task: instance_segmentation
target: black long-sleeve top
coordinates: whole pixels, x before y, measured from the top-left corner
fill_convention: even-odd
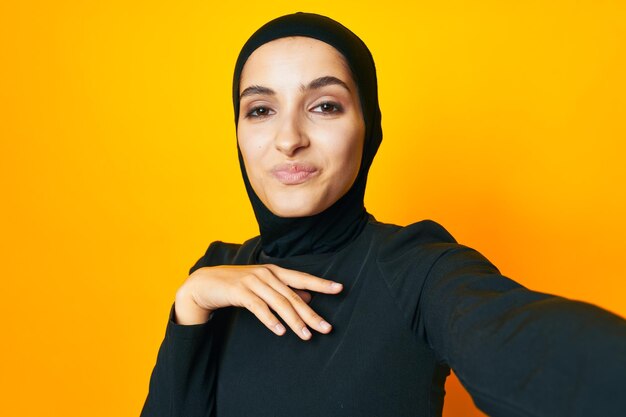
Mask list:
[[[196,325],[176,325],[173,305],[141,417],[237,417],[241,416],[358,417],[434,417],[442,414],[445,380],[452,367],[479,408],[491,416],[514,417],[600,416],[621,417],[626,415],[626,320],[596,306],[530,290],[500,274],[499,270],[477,251],[457,243],[445,229],[433,221],[422,221],[405,227],[382,223],[372,217],[358,238],[338,252],[278,259],[264,256],[257,236],[240,245],[214,241],[190,271],[206,266],[237,264],[273,263],[345,284],[341,294],[314,293],[309,305],[334,326],[330,334],[313,333],[311,340],[305,342],[289,330],[281,337],[274,334],[246,309],[232,307],[216,310],[208,322]]]

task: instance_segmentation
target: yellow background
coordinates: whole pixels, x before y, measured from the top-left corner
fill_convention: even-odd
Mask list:
[[[370,175],[366,206],[379,220],[405,225],[428,217],[443,224],[460,242],[480,250],[508,276],[533,289],[592,302],[626,316],[625,210],[626,68],[626,3],[619,1],[419,1],[299,2],[296,8],[291,2],[117,1],[4,1],[0,6],[0,93],[1,281],[0,416],[138,416],[174,295],[191,266],[213,240],[240,242],[258,233],[238,170],[230,94],[231,72],[240,46],[257,27],[276,16],[300,10],[328,14],[358,33],[371,49],[378,66],[385,138]],[[449,381],[445,416],[479,415],[455,379]]]

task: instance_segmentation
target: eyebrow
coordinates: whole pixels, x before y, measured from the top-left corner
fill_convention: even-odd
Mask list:
[[[350,92],[348,85],[343,81],[333,76],[324,76],[314,80],[310,82],[308,86],[304,87],[303,90],[313,90],[321,88],[330,85],[338,85],[344,88]]]
[[[247,96],[258,95],[275,95],[275,91],[269,88],[257,85],[253,85],[253,86],[248,87],[242,91],[240,95],[240,99]]]
[[[303,91],[320,89],[320,88],[331,85],[338,85],[350,92],[350,89],[345,82],[333,76],[324,76],[312,80],[307,86],[301,85],[300,89]],[[258,85],[253,85],[243,90],[240,95],[240,99],[247,96],[258,95],[276,95],[276,92],[270,88]]]

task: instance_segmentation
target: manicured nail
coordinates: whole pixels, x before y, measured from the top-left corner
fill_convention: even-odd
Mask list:
[[[324,330],[329,330],[331,327],[331,325],[327,322],[323,320],[320,323],[320,327]]]
[[[281,335],[286,331],[285,327],[280,323],[279,323],[275,325],[275,328],[278,334],[279,333]]]
[[[331,286],[331,288],[336,289],[340,289],[344,286],[342,284],[338,283],[332,283]]]
[[[303,327],[302,332],[302,333],[306,338],[310,338],[311,337],[311,333],[308,329],[307,327]]]

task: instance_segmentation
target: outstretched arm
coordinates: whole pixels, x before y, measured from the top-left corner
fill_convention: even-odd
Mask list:
[[[453,368],[479,408],[491,416],[514,417],[596,416],[611,417],[624,416],[626,407],[626,321],[618,316],[591,304],[532,291],[500,274],[496,267],[475,250],[461,245],[444,252],[431,268],[424,287],[420,305],[422,325],[428,342],[438,355]]]

